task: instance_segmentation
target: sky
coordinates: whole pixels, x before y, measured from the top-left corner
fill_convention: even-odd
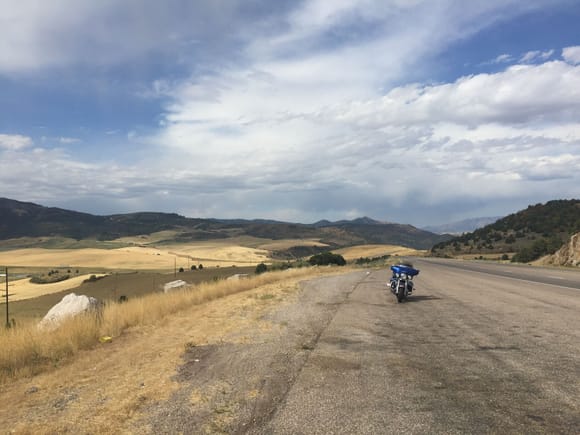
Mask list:
[[[51,0],[0,0],[0,197],[102,215],[140,211],[175,212],[189,217],[264,218],[306,223],[369,216],[377,220],[426,226],[485,216],[503,216],[543,201],[580,197],[580,0],[204,0]]]

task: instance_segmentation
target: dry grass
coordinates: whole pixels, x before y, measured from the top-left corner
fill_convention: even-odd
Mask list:
[[[271,283],[320,273],[320,268],[309,268],[268,273],[242,280],[223,280],[216,282],[201,284],[188,289],[167,294],[156,293],[121,304],[113,302],[106,305],[100,315],[85,315],[64,322],[60,328],[51,332],[37,328],[36,324],[21,325],[17,329],[0,329],[0,384],[16,379],[36,374],[61,364],[83,349],[88,349],[97,345],[99,337],[105,336],[118,337],[130,327],[157,324],[176,312],[225,296],[241,292]]]

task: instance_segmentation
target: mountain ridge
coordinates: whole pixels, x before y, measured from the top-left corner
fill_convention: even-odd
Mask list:
[[[80,239],[94,238],[98,240],[112,240],[127,236],[134,236],[168,230],[178,230],[178,241],[194,241],[233,237],[245,235],[271,239],[318,239],[332,247],[348,246],[358,244],[395,244],[418,249],[430,249],[434,244],[450,238],[416,228],[410,225],[381,222],[367,217],[332,222],[324,220],[314,224],[283,222],[265,219],[238,219],[192,218],[173,213],[151,212],[139,212],[109,215],[95,215],[4,198],[0,198],[0,240],[28,237],[59,236]]]

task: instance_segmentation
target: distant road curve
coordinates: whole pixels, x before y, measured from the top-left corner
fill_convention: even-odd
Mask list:
[[[566,288],[580,290],[580,270],[539,267],[524,265],[516,265],[488,262],[459,260],[435,258],[412,258],[413,263],[420,269],[420,264],[423,263],[473,272],[487,274],[516,280],[553,285]]]

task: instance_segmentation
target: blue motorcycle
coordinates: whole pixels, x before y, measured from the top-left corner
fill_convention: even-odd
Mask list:
[[[391,266],[393,274],[390,280],[390,284],[391,292],[396,296],[398,303],[403,302],[407,297],[411,295],[414,287],[413,282],[413,277],[419,274],[419,270],[415,269],[409,264],[399,264]]]

